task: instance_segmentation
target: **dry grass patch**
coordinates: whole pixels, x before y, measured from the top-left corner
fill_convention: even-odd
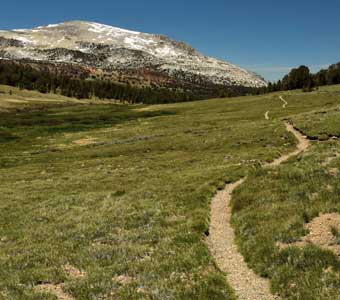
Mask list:
[[[41,284],[35,287],[35,291],[41,293],[45,293],[52,294],[56,296],[58,300],[74,300],[75,298],[68,294],[63,291],[63,284],[53,285],[55,284]]]
[[[85,138],[73,141],[73,143],[77,145],[82,146],[92,145],[97,143],[97,139],[90,137],[89,138]]]
[[[323,163],[321,165],[325,167],[332,163],[334,160],[340,157],[340,153],[335,153],[331,156],[327,157]]]
[[[34,289],[35,291],[39,293],[45,293],[52,294],[56,296],[58,300],[74,300],[75,298],[67,293],[65,293],[63,289],[65,284],[65,283],[56,284],[48,283],[38,284]],[[69,264],[66,265],[62,267],[67,276],[71,278],[72,279],[82,279],[86,277],[87,276],[86,272],[84,272],[80,270]]]
[[[125,275],[119,275],[121,276],[116,276],[112,278],[112,281],[119,284],[123,285],[127,285],[133,282],[133,278],[129,276]]]
[[[87,276],[86,272],[80,270],[69,264],[68,264],[63,267],[63,268],[66,274],[70,277],[74,279],[82,279],[86,277]]]
[[[26,100],[12,99],[3,99],[1,100],[7,102],[12,103],[16,103],[20,104],[24,103],[28,103],[28,101]]]
[[[329,174],[333,176],[337,176],[339,173],[339,169],[337,168],[332,168],[329,170]]]

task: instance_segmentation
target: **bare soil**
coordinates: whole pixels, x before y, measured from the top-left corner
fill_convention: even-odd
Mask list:
[[[63,290],[63,284],[56,285],[52,284],[43,284],[36,286],[35,289],[36,292],[47,293],[52,294],[56,296],[58,300],[74,300],[75,298],[70,295],[65,293]]]
[[[318,217],[313,219],[310,223],[306,224],[305,228],[309,231],[309,234],[302,238],[302,240],[294,243],[286,244],[281,244],[278,246],[282,249],[292,246],[303,247],[309,244],[313,244],[321,248],[332,251],[340,258],[340,244],[338,244],[335,237],[332,232],[332,226],[340,233],[340,214],[336,213],[330,213],[328,214],[323,214]]]
[[[58,300],[73,300],[76,299],[72,296],[64,292],[63,287],[64,287],[64,283],[56,284],[46,283],[35,286],[35,288],[34,288],[36,292],[52,294],[56,296]],[[68,264],[63,267],[63,268],[65,272],[70,278],[75,279],[82,279],[86,277],[87,275],[86,273]]]
[[[91,138],[92,137],[88,138],[85,138],[73,141],[74,144],[81,146],[92,145],[97,143],[97,140],[95,138]]]

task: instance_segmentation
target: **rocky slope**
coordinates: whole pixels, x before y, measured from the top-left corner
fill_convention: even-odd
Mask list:
[[[110,77],[108,74],[114,74],[115,78],[137,78],[139,83],[149,82],[161,84],[165,82],[169,85],[179,81],[199,85],[212,85],[258,87],[266,86],[266,82],[260,77],[253,73],[226,62],[202,55],[185,43],[175,41],[161,35],[155,35],[131,31],[91,22],[73,21],[59,24],[38,27],[33,29],[20,29],[8,31],[0,31],[0,58],[14,60],[27,60],[54,63],[70,63],[100,71]]]

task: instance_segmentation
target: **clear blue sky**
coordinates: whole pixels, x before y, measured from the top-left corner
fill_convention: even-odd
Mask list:
[[[69,20],[87,20],[139,31],[164,34],[176,39],[187,42],[205,54],[226,60],[256,72],[271,80],[277,79],[287,72],[290,68],[301,64],[305,64],[316,70],[323,66],[340,61],[340,0],[259,0],[255,1],[249,0],[230,1],[226,0],[173,0],[169,1],[153,0],[129,0],[125,1],[107,0],[60,0],[56,1],[40,0],[12,0],[1,3],[0,29],[26,28]]]

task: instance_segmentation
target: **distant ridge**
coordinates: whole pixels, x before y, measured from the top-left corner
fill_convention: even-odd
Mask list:
[[[72,21],[63,23],[41,26],[31,29],[19,29],[8,31],[0,31],[0,59],[32,61],[36,63],[67,64],[77,65],[90,70],[91,78],[96,78],[142,86],[153,86],[194,91],[206,90],[213,95],[213,91],[218,89],[238,86],[252,88],[259,88],[267,85],[264,79],[252,72],[243,69],[232,64],[209,57],[203,55],[187,44],[173,40],[163,35],[150,34],[127,30],[97,23],[81,21]]]

